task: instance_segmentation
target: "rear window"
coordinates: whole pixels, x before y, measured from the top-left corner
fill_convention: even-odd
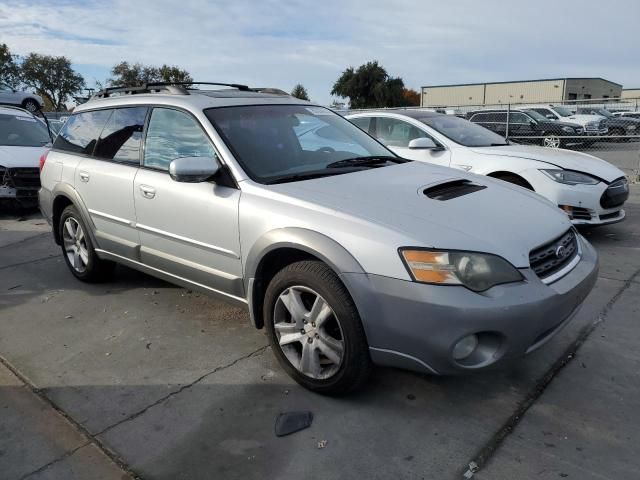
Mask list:
[[[148,109],[146,107],[116,108],[112,114],[101,133],[94,152],[94,156],[104,159],[112,160],[117,162],[139,164],[140,147],[146,114]]]
[[[80,154],[91,155],[93,151],[101,132],[112,112],[111,110],[100,110],[98,111],[85,112],[72,115],[66,122],[57,137],[54,144],[54,149]]]

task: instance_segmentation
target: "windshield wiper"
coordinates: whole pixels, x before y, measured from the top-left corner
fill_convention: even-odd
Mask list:
[[[336,175],[343,172],[339,172],[323,170],[317,171],[295,174],[283,175],[269,180],[264,183],[268,185],[283,183],[305,180],[323,177],[328,176]]]
[[[409,160],[402,159],[398,157],[388,156],[365,156],[361,157],[354,157],[330,163],[325,167],[329,169],[334,168],[357,167],[364,167],[371,166],[371,167],[384,164],[388,162],[400,163],[404,163]]]

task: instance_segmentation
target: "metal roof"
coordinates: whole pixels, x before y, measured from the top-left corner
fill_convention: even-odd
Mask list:
[[[582,80],[599,80],[613,84],[622,87],[622,85],[612,81],[599,77],[564,77],[562,78],[547,78],[527,80],[499,81],[501,82],[483,82],[471,83],[455,84],[433,85],[422,86],[421,89],[428,88],[451,87],[468,86],[492,85],[522,83],[528,83],[548,81]]]

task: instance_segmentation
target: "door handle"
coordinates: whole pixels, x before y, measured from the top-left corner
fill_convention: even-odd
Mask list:
[[[140,185],[139,188],[142,194],[145,198],[151,199],[155,197],[156,192],[154,188],[146,185]]]
[[[79,173],[80,180],[83,182],[88,182],[90,178],[89,172],[81,171]]]

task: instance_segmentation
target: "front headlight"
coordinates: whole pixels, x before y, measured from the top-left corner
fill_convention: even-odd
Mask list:
[[[568,133],[574,133],[574,129],[573,128],[568,126],[564,126],[563,128],[562,126],[562,131]]]
[[[507,283],[522,281],[524,277],[517,269],[504,259],[495,255],[482,253],[458,251],[437,251],[421,249],[403,248],[400,253],[406,267],[414,281],[424,283],[447,285],[461,285],[477,292],[484,291],[496,285]]]
[[[541,169],[540,171],[548,177],[557,182],[560,183],[571,185],[583,184],[594,185],[600,182],[600,180],[584,173],[567,170],[553,169]]]

